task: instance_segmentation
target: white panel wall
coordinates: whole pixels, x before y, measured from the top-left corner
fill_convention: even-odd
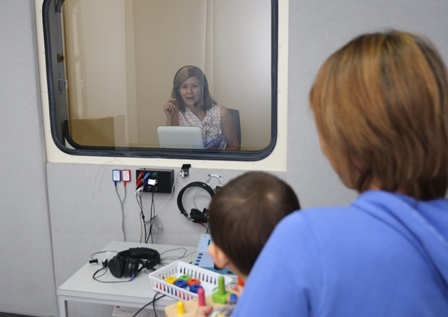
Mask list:
[[[0,250],[2,255],[0,263],[0,311],[4,311],[39,316],[56,316],[55,289],[80,266],[87,262],[91,254],[106,245],[109,241],[122,239],[121,222],[118,200],[110,183],[110,171],[118,162],[103,165],[75,164],[45,164],[36,55],[33,0],[1,0],[0,5],[0,111],[0,152],[2,163],[0,188],[1,214],[0,228],[1,236]],[[380,30],[391,27],[414,31],[428,35],[440,49],[444,57],[448,61],[448,40],[445,34],[448,24],[448,1],[436,0],[428,2],[414,0],[342,1],[323,0],[318,1],[290,0],[290,11],[288,145],[288,168],[285,177],[298,193],[303,206],[346,204],[356,195],[343,187],[320,152],[312,118],[308,109],[307,94],[319,66],[327,56],[354,36],[362,32]],[[159,214],[166,229],[157,242],[195,245],[202,228],[193,226],[180,216],[173,198]],[[130,189],[125,206],[127,232],[132,240],[139,239],[138,207]],[[111,307],[79,304],[70,306],[72,316],[111,316]],[[222,172],[225,181],[242,172],[226,171],[206,171],[193,168],[189,179],[178,180],[178,190],[191,180],[205,180],[207,172]],[[156,206],[162,207],[167,197],[156,197]],[[54,268],[51,256],[54,245]],[[177,171],[181,166],[173,166]]]
[[[47,196],[44,146],[39,91],[34,15],[34,5],[32,1],[1,0],[0,5],[0,157],[1,162],[0,175],[0,288],[0,311],[43,316],[53,316],[57,313],[54,276]]]
[[[51,222],[54,252],[56,285],[60,285],[81,267],[89,261],[92,254],[100,250],[111,241],[123,241],[122,223],[123,219],[119,201],[111,175],[113,169],[125,169],[118,159],[102,165],[88,165],[53,163],[48,163],[48,184]],[[189,177],[183,178],[178,177],[180,166],[172,166],[175,171],[175,190],[170,198],[170,194],[158,194],[154,195],[156,213],[163,225],[163,231],[154,236],[154,243],[180,245],[197,246],[201,234],[206,233],[206,228],[189,221],[181,214],[177,206],[177,199],[179,191],[189,183],[195,181],[206,182],[209,173],[220,173],[224,183],[244,172],[240,171],[218,170],[208,171],[196,168],[194,161],[190,161],[192,166]],[[135,168],[131,167],[133,181],[126,186],[126,198],[124,202],[124,224],[127,241],[139,242],[141,234],[140,219],[140,211],[133,188],[135,187]],[[103,316],[111,315],[113,309],[108,306],[91,305],[75,303],[69,303],[69,314],[76,317]],[[184,192],[183,199],[183,205],[188,214],[193,207],[201,210],[207,206],[211,196],[201,189],[193,188]],[[143,206],[146,219],[148,220],[152,197],[151,193],[144,193],[143,198]],[[117,189],[122,199],[125,192],[123,184],[119,182]],[[213,177],[210,181],[210,186],[214,188],[220,183]],[[284,173],[275,174],[284,179]],[[153,166],[140,166],[149,168]]]

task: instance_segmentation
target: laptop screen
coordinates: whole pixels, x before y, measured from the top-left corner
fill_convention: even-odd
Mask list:
[[[204,144],[203,139],[202,132],[201,128],[197,127],[175,126],[159,126],[157,130],[159,142],[161,148],[193,149],[204,149]]]

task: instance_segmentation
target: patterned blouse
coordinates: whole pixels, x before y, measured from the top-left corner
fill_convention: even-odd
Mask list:
[[[179,126],[190,126],[201,127],[204,141],[204,149],[217,149],[221,150],[226,148],[227,144],[222,130],[221,117],[221,106],[215,104],[211,109],[207,110],[206,115],[202,121],[192,112],[186,107],[185,113],[179,112]]]

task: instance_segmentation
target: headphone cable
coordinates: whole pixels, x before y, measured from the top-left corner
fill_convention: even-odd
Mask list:
[[[140,221],[141,225],[140,236],[140,241],[138,242],[142,243],[142,240],[146,239],[146,229],[144,212],[143,207],[142,194],[142,190],[137,190],[136,193],[136,199],[140,209]]]
[[[108,269],[108,267],[107,266],[103,266],[103,267],[99,269],[94,273],[92,277],[95,281],[103,283],[123,283],[130,282],[135,279],[135,274],[132,275],[131,279],[123,281],[103,281],[98,279],[98,278],[103,276],[107,273]],[[103,274],[97,277],[96,276],[101,270],[105,270]]]
[[[126,185],[124,185],[124,195],[123,200],[121,197],[118,190],[117,186],[117,182],[113,182],[115,183],[115,190],[120,203],[120,205],[122,216],[122,224],[123,240],[126,241],[125,224],[125,218],[124,207],[124,203],[126,199]]]
[[[153,243],[153,234],[152,230],[156,215],[155,214],[155,204],[154,197],[155,191],[153,191],[151,197],[150,216],[148,234],[145,239],[145,242],[148,243],[149,239],[150,237],[151,239],[151,243]],[[148,225],[148,224],[144,224],[147,225]]]
[[[155,308],[155,302],[160,299],[166,296],[167,295],[163,295],[161,296],[156,298],[157,295],[161,293],[158,292],[154,294],[153,300],[146,304],[137,311],[132,317],[136,317],[143,309],[152,304],[153,304],[153,307],[154,311],[156,317],[157,315]]]

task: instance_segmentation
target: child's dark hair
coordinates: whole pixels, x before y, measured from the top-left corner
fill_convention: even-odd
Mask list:
[[[301,208],[298,199],[294,191],[287,183],[275,176],[264,172],[248,172],[233,179],[217,192],[211,201],[208,212],[209,216],[210,232],[213,243],[222,250],[235,267],[243,274],[248,275],[263,247],[277,224],[287,215]]]

